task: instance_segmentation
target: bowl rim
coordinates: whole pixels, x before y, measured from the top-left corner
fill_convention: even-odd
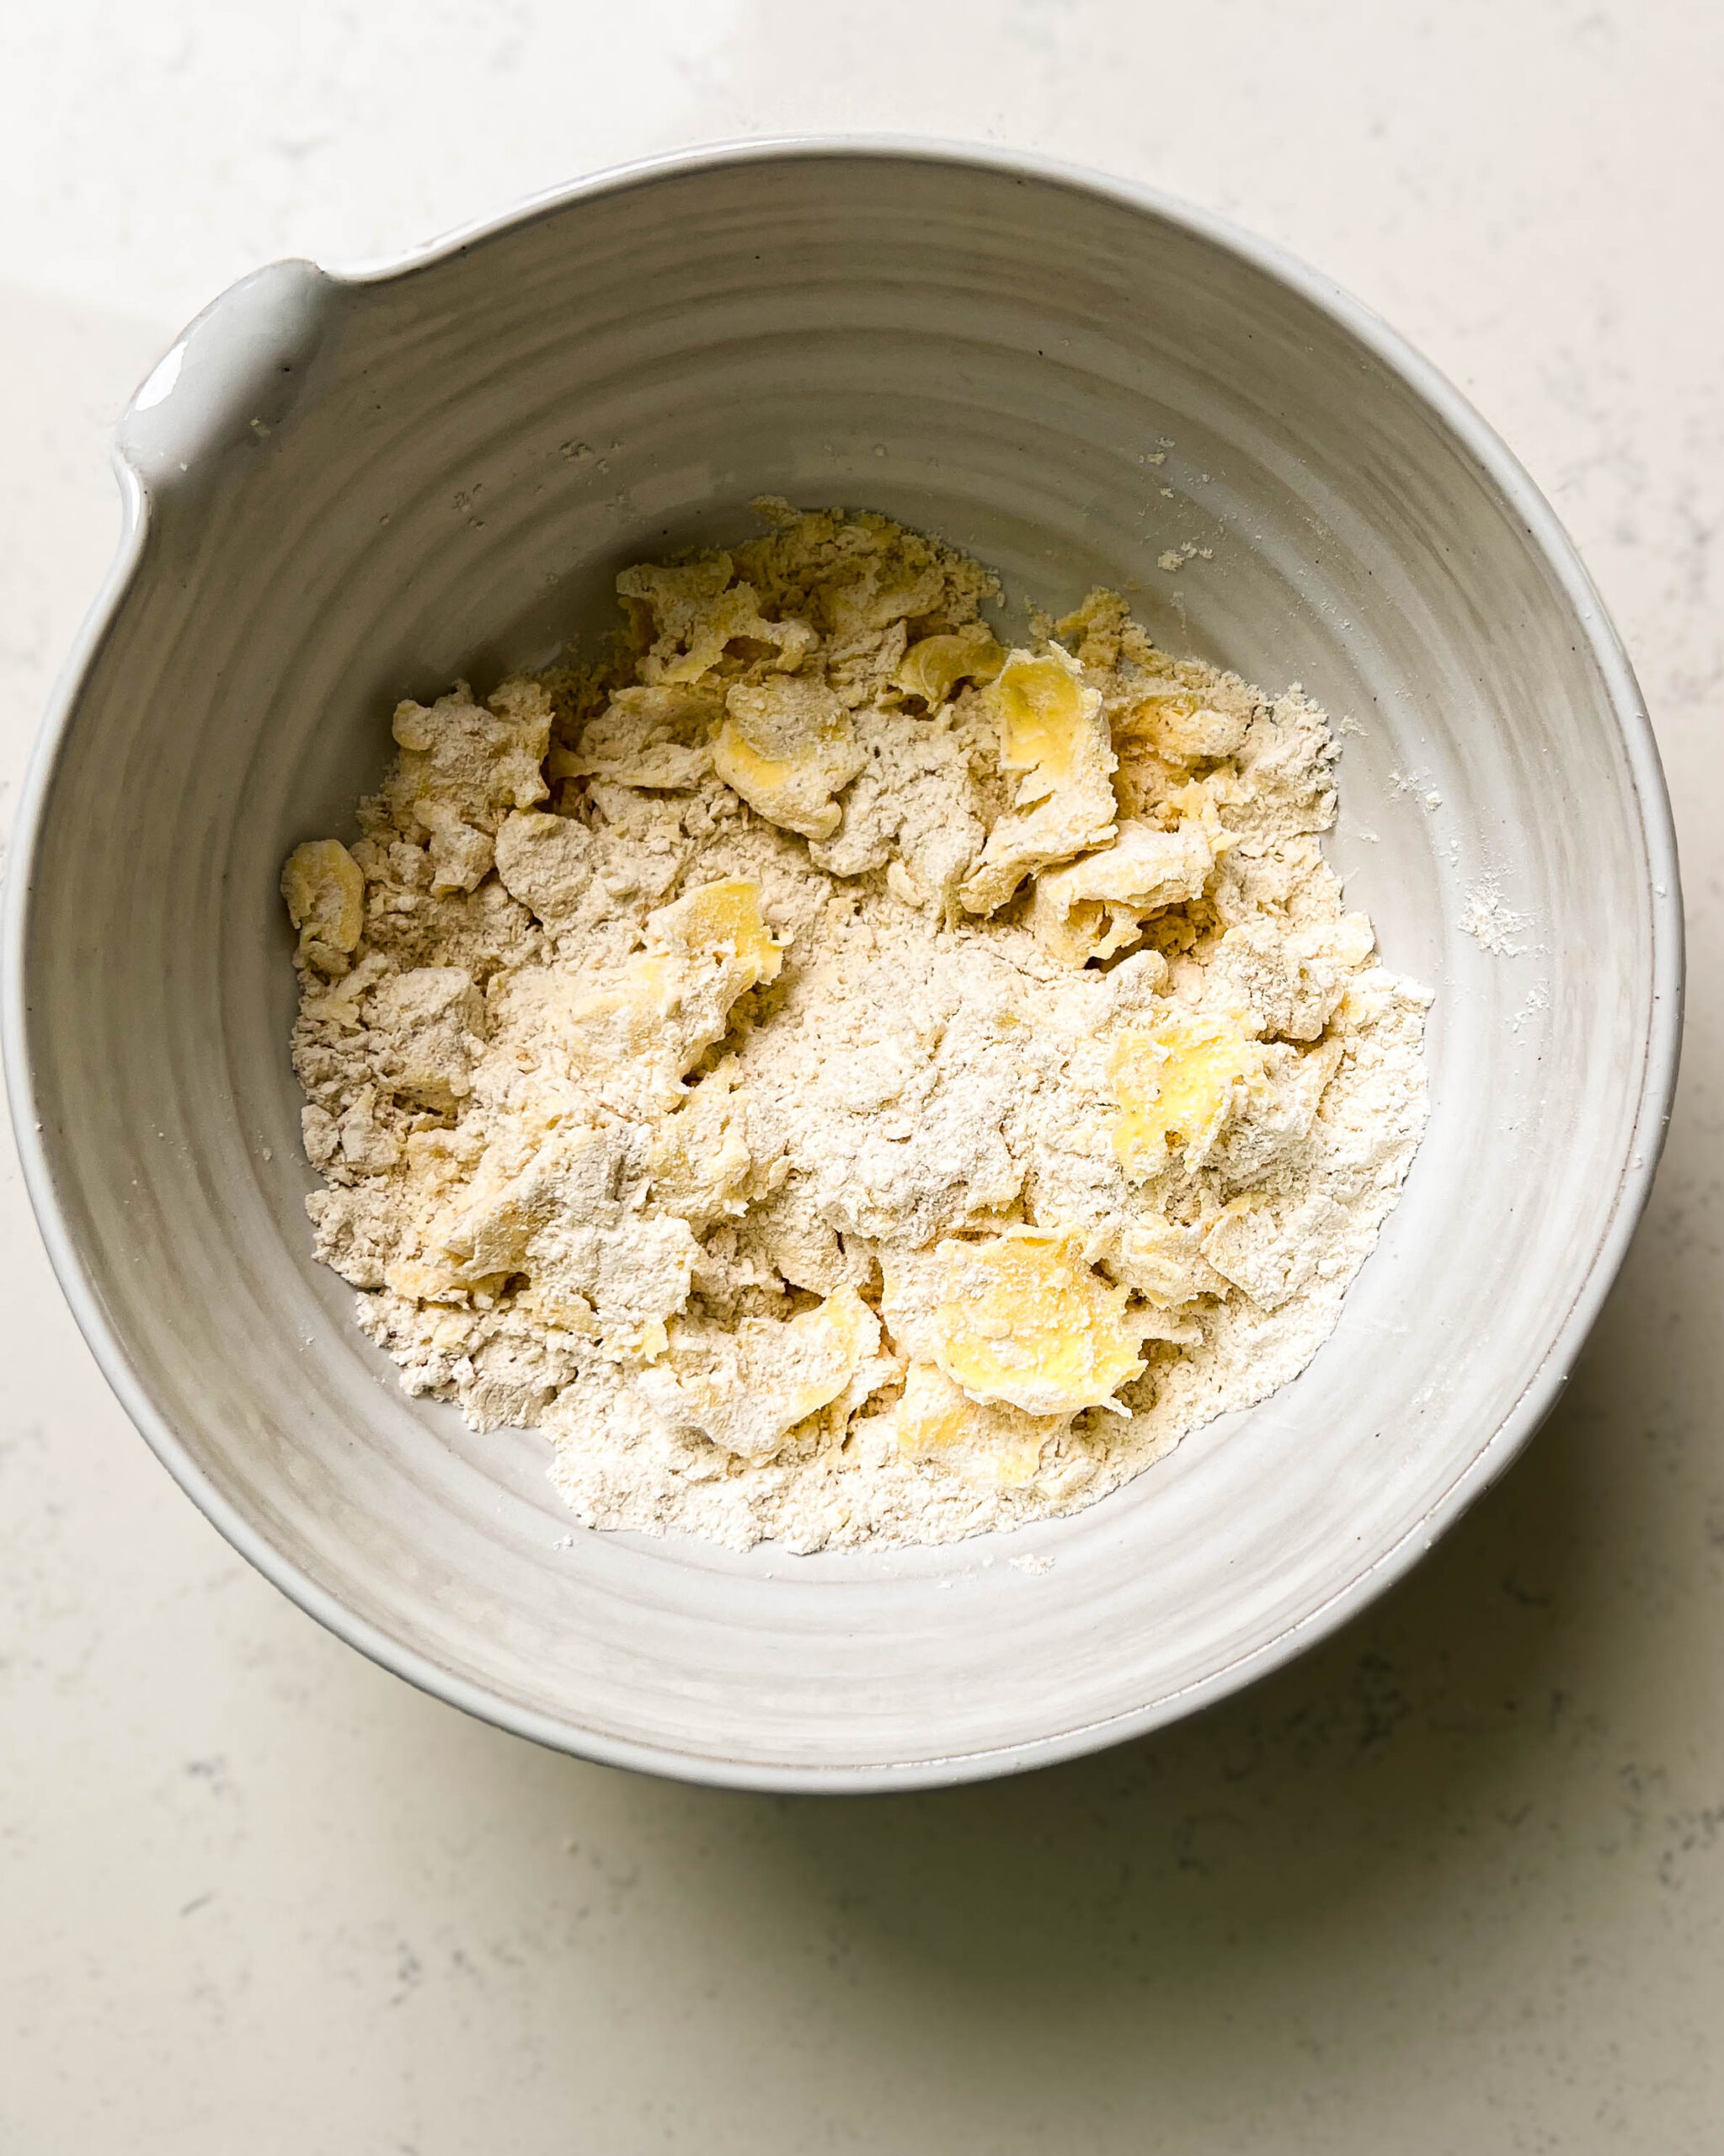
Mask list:
[[[1513,1408],[1414,1528],[1311,1611],[1218,1670],[1146,1705],[1008,1745],[855,1766],[740,1760],[606,1735],[519,1705],[450,1670],[353,1612],[280,1551],[205,1476],[141,1382],[109,1319],[56,1189],[54,1146],[40,1118],[29,1044],[30,998],[25,958],[44,812],[60,750],[75,719],[83,682],[115,620],[141,560],[152,497],[145,474],[115,441],[114,463],[121,495],[121,530],[112,562],[51,691],[33,748],[14,819],[0,921],[0,1050],[24,1182],[58,1283],[111,1390],[169,1474],[239,1554],[310,1615],[370,1659],[428,1694],[510,1732],[589,1760],[710,1785],[778,1793],[853,1794],[960,1785],[1055,1764],[1145,1734],[1225,1698],[1316,1644],[1400,1579],[1513,1461],[1550,1412],[1615,1280],[1647,1202],[1669,1120],[1681,1044],[1684,928],[1670,800],[1650,721],[1627,653],[1572,541],[1521,462],[1452,383],[1369,307],[1284,248],[1156,188],[1027,150],[899,133],[833,133],[720,141],[628,162],[558,186],[396,255],[324,267],[334,286],[362,289],[415,275],[495,236],[587,201],[672,179],[751,165],[862,157],[999,173],[1074,191],[1153,217],[1246,263],[1324,313],[1413,392],[1494,483],[1561,590],[1604,685],[1623,745],[1651,870],[1652,998],[1634,1135],[1604,1229],[1568,1310]],[[223,307],[223,292],[187,327],[128,405],[119,433],[194,328]]]

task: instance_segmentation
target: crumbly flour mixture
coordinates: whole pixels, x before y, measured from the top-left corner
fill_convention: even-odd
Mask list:
[[[400,1364],[409,1391],[456,1400],[474,1427],[537,1426],[553,1444],[555,1483],[584,1523],[814,1548],[867,1540],[937,1542],[1085,1506],[1137,1473],[1199,1422],[1262,1398],[1313,1355],[1396,1196],[1423,1124],[1422,992],[1376,966],[1369,921],[1347,911],[1317,842],[1335,818],[1332,735],[1315,706],[1160,651],[1107,591],[1007,651],[981,618],[993,580],[953,550],[871,514],[803,514],[767,501],[764,537],[617,579],[627,626],[606,662],[396,709],[397,757],[350,846],[327,839],[297,847],[283,872],[303,991],[296,1038],[318,1254],[357,1289],[359,1322]]]

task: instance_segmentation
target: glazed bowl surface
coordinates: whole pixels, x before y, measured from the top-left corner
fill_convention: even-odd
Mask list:
[[[1166,1722],[1286,1659],[1396,1578],[1515,1454],[1552,1402],[1626,1246],[1659,1150],[1679,1037],[1680,911],[1667,799],[1631,671],[1571,547],[1529,480],[1463,400],[1366,310],[1278,252],[1145,190],[1013,155],[901,141],[814,141],[699,152],[600,178],[393,266],[341,274],[285,262],[218,299],[144,384],[118,434],[126,527],[118,561],[48,718],[19,823],[8,888],[5,1052],[25,1170],[58,1273],[113,1385],[164,1463],[241,1551],[341,1636],[417,1684],[510,1729],[593,1758],[744,1786],[850,1790],[960,1781],[1065,1757]],[[1393,967],[1431,987],[1429,1129],[1401,1199],[1311,1367],[1257,1409],[1208,1427],[1140,1479],[1080,1515],[956,1546],[793,1556],[580,1529],[552,1492],[536,1433],[470,1433],[452,1408],[409,1399],[353,1322],[350,1290],[312,1260],[289,1035],[296,992],[276,876],[296,841],[340,832],[387,761],[391,707],[467,675],[481,688],[609,625],[616,569],[642,557],[745,534],[755,495],[879,509],[979,555],[1017,596],[1067,606],[1097,581],[1123,589],[1163,643],[1278,688],[1296,680],[1347,725],[1334,861]]]

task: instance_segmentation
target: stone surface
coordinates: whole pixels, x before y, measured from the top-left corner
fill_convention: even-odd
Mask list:
[[[372,9],[357,35],[333,3],[298,10],[74,8],[29,31],[0,230],[8,336],[0,348],[0,773],[10,797],[41,698],[104,566],[115,521],[102,432],[189,311],[271,254],[384,252],[587,165],[682,141],[807,126],[894,126],[1028,143],[1153,179],[1281,238],[1377,305],[1471,394],[1550,490],[1618,614],[1660,728],[1686,852],[1694,988],[1679,1111],[1651,1215],[1565,1403],[1524,1460],[1390,1598],[1309,1658],[1194,1724],[1023,1781],[918,1797],[829,1801],[727,1796],[583,1767],[478,1726],[369,1668],[252,1575],[171,1486],[113,1405],[63,1310],[11,1170],[0,1193],[8,1388],[0,1412],[0,2142],[26,2150],[112,2145],[147,2156],[512,2149],[1240,2152],[1709,2151],[1724,2097],[1715,2031],[1724,1978],[1724,1464],[1718,1441],[1720,883],[1705,848],[1724,778],[1716,741],[1724,650],[1715,546],[1724,466],[1719,283],[1689,250],[1717,183],[1724,43],[1700,6],[1454,5],[1439,13],[1247,1],[1188,11],[1017,0],[998,10],[761,4],[643,8]]]

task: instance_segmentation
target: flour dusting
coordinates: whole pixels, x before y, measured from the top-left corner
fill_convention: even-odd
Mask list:
[[[1490,955],[1516,957],[1524,954],[1526,946],[1515,939],[1530,927],[1530,916],[1508,906],[1497,878],[1486,875],[1468,892],[1458,926]]]

